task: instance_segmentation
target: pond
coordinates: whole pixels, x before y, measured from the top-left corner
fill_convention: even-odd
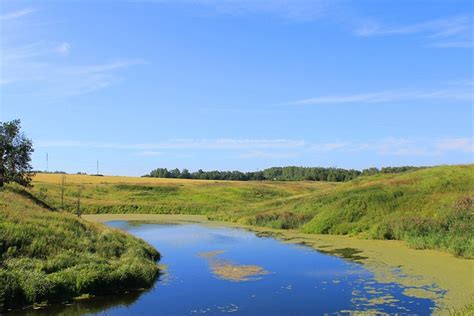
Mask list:
[[[396,283],[379,283],[373,274],[358,262],[359,257],[350,255],[348,260],[301,245],[293,245],[240,228],[220,227],[192,223],[182,224],[143,222],[111,221],[107,225],[125,230],[147,241],[159,250],[162,255],[162,273],[152,289],[79,301],[68,305],[56,305],[40,310],[28,310],[26,314],[37,315],[63,314],[68,315],[101,314],[112,315],[227,315],[294,315],[349,314],[356,311],[426,315],[431,313],[435,306],[433,300],[408,296],[403,293],[406,288]],[[345,249],[349,255],[356,253],[353,249]]]

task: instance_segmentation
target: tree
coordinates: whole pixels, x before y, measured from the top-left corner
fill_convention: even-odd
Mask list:
[[[191,179],[192,176],[188,169],[183,169],[181,172],[181,173],[180,177],[184,179]]]
[[[176,168],[170,171],[171,175],[171,178],[180,178],[180,174],[181,174],[179,169]]]
[[[5,183],[15,182],[26,187],[30,186],[33,175],[31,163],[31,155],[33,152],[32,141],[25,136],[21,131],[20,120],[15,120],[8,122],[0,122],[0,188],[4,186]]]

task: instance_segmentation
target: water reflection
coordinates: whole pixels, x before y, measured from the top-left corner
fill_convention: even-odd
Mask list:
[[[110,310],[111,312],[116,308],[126,308],[136,302],[144,293],[148,292],[148,290],[144,290],[142,291],[134,291],[112,295],[98,296],[91,299],[84,299],[61,304],[56,304],[42,308],[37,309],[29,308],[24,310],[20,310],[9,313],[8,315],[45,316],[55,315],[64,316],[76,316],[90,314],[103,313]]]

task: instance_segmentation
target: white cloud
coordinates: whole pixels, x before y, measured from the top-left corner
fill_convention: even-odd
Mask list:
[[[78,64],[66,59],[60,59],[59,56],[67,56],[71,51],[71,44],[67,41],[51,41],[41,40],[29,43],[19,37],[28,29],[28,20],[21,20],[21,24],[15,24],[13,28],[6,27],[3,35],[8,35],[9,40],[0,41],[1,56],[0,61],[0,85],[5,86],[1,91],[6,95],[32,96],[52,100],[92,93],[122,81],[118,73],[130,67],[145,63],[140,59],[115,59],[96,64]],[[9,26],[10,20],[28,15],[34,11],[32,8],[7,14],[2,16],[2,26]]]
[[[474,46],[474,41],[470,40],[465,40],[461,41],[442,41],[433,43],[429,46],[435,47],[442,48],[473,48]]]
[[[472,139],[465,137],[419,138],[388,137],[376,140],[361,142],[348,140],[318,143],[307,142],[303,140],[283,139],[232,139],[228,138],[216,139],[184,139],[172,140],[154,143],[135,143],[131,144],[108,142],[88,142],[73,140],[38,141],[34,145],[39,148],[49,148],[53,147],[64,148],[79,148],[125,150],[140,150],[133,155],[142,156],[155,156],[163,154],[167,150],[228,150],[241,151],[239,158],[284,158],[293,157],[304,152],[317,152],[323,154],[334,152],[339,153],[373,152],[380,155],[405,156],[432,156],[441,155],[451,152],[474,152]]]
[[[64,42],[60,44],[54,50],[60,54],[64,55],[68,55],[70,51],[71,47],[70,43]]]
[[[430,36],[437,37],[445,37],[463,33],[471,28],[469,24],[470,22],[468,17],[464,16],[454,17],[446,19],[438,19],[409,25],[390,27],[381,25],[374,22],[370,22],[362,26],[356,30],[356,35],[363,36],[378,36],[402,34],[429,33]]]
[[[293,152],[278,152],[258,151],[253,151],[249,152],[243,153],[239,155],[239,158],[248,159],[276,159],[289,158],[297,156],[297,153]]]
[[[406,90],[392,91],[386,91],[345,95],[337,95],[316,97],[299,100],[290,103],[292,104],[297,105],[316,105],[362,103],[383,103],[399,101],[424,100],[440,100],[463,101],[474,101],[474,92],[472,89],[460,88],[457,87],[453,88],[428,91],[410,91]]]
[[[104,73],[122,69],[137,65],[145,64],[146,62],[141,59],[130,59],[128,60],[122,60],[109,63],[90,65],[77,65],[66,68],[65,72],[72,74],[83,75]]]
[[[328,152],[343,149],[348,148],[346,147],[350,144],[347,142],[332,142],[330,143],[326,143],[314,144],[310,146],[310,149],[315,151],[324,152]]]
[[[329,153],[328,152],[350,153],[359,152],[373,152],[380,155],[389,156],[437,156],[445,154],[449,152],[474,152],[473,143],[471,138],[460,137],[442,138],[409,138],[389,137],[381,139],[367,142],[356,142],[352,141],[312,144],[308,148],[313,151]]]
[[[28,15],[35,12],[36,10],[32,8],[26,8],[19,10],[10,12],[0,15],[0,21],[5,21],[17,19]]]
[[[54,46],[48,44],[43,41],[38,41],[40,42],[36,42],[14,47],[8,46],[5,43],[1,42],[2,53],[2,57],[0,61],[6,65],[7,62],[14,62],[34,59],[32,58],[43,56],[48,54],[54,52]]]
[[[455,16],[450,18],[431,20],[413,24],[397,26],[385,26],[373,21],[367,22],[356,29],[355,34],[362,37],[388,36],[405,35],[418,35],[424,38],[428,42],[429,46],[435,47],[470,48],[474,47],[474,40],[473,36],[474,28],[474,22],[471,16]]]
[[[126,59],[92,65],[84,65],[59,63],[55,58],[58,55],[67,55],[70,51],[70,43],[64,42],[58,45],[44,42],[38,42],[19,47],[2,47],[3,55],[0,61],[1,74],[0,83],[2,85],[13,84],[17,87],[36,80],[35,86],[28,85],[28,94],[53,98],[67,97],[85,94],[100,90],[120,81],[116,73],[121,70],[145,63],[140,59]]]
[[[142,151],[134,154],[135,156],[144,157],[152,157],[159,156],[163,155],[163,152],[155,151]]]
[[[388,138],[383,140],[378,143],[370,144],[364,144],[364,148],[369,148],[373,149],[378,153],[382,155],[409,156],[417,156],[432,155],[437,153],[429,150],[426,146],[427,144],[418,140],[414,139],[400,138]]]
[[[237,16],[241,15],[262,14],[267,14],[292,20],[300,20],[304,21],[317,19],[323,15],[328,10],[336,5],[334,1],[322,0],[235,0],[133,0],[130,2],[149,2],[178,5],[190,5],[199,6],[213,11],[218,14],[232,15]]]
[[[444,152],[445,151],[457,151],[470,152],[474,152],[474,147],[473,140],[474,139],[465,137],[466,138],[460,137],[456,138],[444,138],[437,141],[436,145],[437,149]]]
[[[110,149],[134,149],[148,151],[152,151],[156,149],[250,149],[248,148],[267,149],[300,148],[305,146],[305,142],[302,140],[280,139],[235,139],[223,138],[221,139],[181,139],[155,143],[140,143],[134,144],[112,143],[86,142],[71,140],[38,141],[36,144],[37,147],[54,147],[87,148]]]
[[[474,86],[474,78],[471,78],[467,79],[459,80],[447,82],[448,84],[456,86]]]
[[[355,14],[354,6],[340,1],[318,0],[128,0],[132,2],[146,2],[186,6],[196,6],[206,9],[206,14],[213,13],[237,16],[246,15],[268,15],[296,21],[311,21],[324,19],[340,26],[345,25],[355,30],[355,35],[362,37],[389,36],[404,36],[411,35],[423,38],[426,45],[431,47],[458,48],[474,47],[473,30],[473,18],[469,15],[458,15],[401,25],[386,25],[377,21],[377,19],[369,18],[359,14]]]

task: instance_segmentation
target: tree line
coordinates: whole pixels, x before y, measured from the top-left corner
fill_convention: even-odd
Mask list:
[[[337,168],[287,166],[288,167],[274,167],[265,169],[261,171],[248,172],[234,171],[204,171],[201,169],[195,172],[191,172],[187,169],[176,169],[158,168],[143,177],[169,178],[192,179],[215,180],[261,181],[263,180],[286,181],[301,181],[299,180],[342,182],[351,180],[363,175],[372,175],[380,173],[398,173],[423,168],[411,166],[375,168],[361,170]],[[15,120],[8,122],[0,122],[0,189],[5,183],[14,182],[24,186],[29,186],[35,173],[32,169],[31,162],[31,155],[33,151],[32,142],[21,131],[20,120]],[[62,171],[54,171],[50,173],[65,173]],[[102,176],[98,174],[95,176]]]
[[[419,169],[424,167],[405,166],[399,167],[394,167],[372,168],[361,170],[337,168],[286,166],[288,167],[273,167],[265,169],[261,171],[246,172],[236,171],[221,171],[217,170],[209,171],[204,171],[201,169],[192,173],[187,169],[181,170],[177,168],[169,170],[166,168],[158,168],[153,170],[143,177],[166,178],[189,179],[214,180],[256,181],[270,180],[277,181],[299,181],[303,180],[314,181],[320,181],[343,182],[352,180],[360,176],[373,175],[380,173],[399,173]]]

